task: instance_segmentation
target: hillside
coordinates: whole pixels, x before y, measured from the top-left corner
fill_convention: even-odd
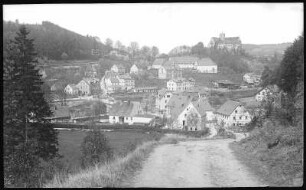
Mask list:
[[[35,48],[40,57],[46,57],[54,60],[69,59],[91,59],[96,58],[91,54],[91,50],[96,48],[103,52],[106,50],[105,45],[101,43],[97,37],[87,36],[83,36],[74,32],[68,30],[52,23],[47,21],[43,21],[42,24],[24,24],[29,29],[30,33],[29,36],[34,40]],[[4,47],[8,41],[14,37],[18,29],[21,25],[15,22],[9,22],[3,21],[3,43]],[[68,56],[61,56],[65,53]]]
[[[242,44],[242,48],[249,54],[255,56],[273,56],[274,54],[275,53],[283,55],[285,49],[291,45],[293,44],[291,43],[282,43],[280,44],[264,44],[260,45],[252,44]]]

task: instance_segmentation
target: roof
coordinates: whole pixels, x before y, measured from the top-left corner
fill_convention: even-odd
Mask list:
[[[174,94],[170,99],[168,103],[167,102],[167,106],[169,106],[171,111],[170,112],[172,118],[177,118],[182,112],[191,102],[193,98],[192,96],[188,96],[180,94]]]
[[[109,115],[112,116],[134,116],[138,114],[138,107],[140,107],[140,103],[138,102],[133,101],[123,102],[120,101],[112,105],[112,107],[109,111]]]
[[[116,78],[115,77],[111,77],[110,79],[111,83],[119,83],[119,80]]]
[[[227,80],[220,80],[218,81],[217,82],[217,83],[228,84],[235,84],[231,81]]]
[[[218,65],[209,58],[203,58],[197,61],[198,62],[198,66],[216,66]]]
[[[229,115],[240,105],[242,105],[242,103],[235,101],[229,100],[225,102],[216,112],[224,115]]]
[[[68,84],[66,87],[69,85],[73,90],[78,90],[78,88],[76,84]]]
[[[118,69],[125,69],[125,67],[121,64],[115,64],[112,66],[117,66]]]
[[[155,59],[152,65],[163,65],[163,63],[164,63],[166,59],[162,58],[159,58]]]
[[[133,117],[138,117],[151,118],[155,118],[156,116],[155,115],[145,114],[138,114]]]
[[[197,57],[189,56],[183,56],[181,57],[170,57],[169,60],[177,64],[177,63],[182,64],[188,64],[192,63],[191,64],[195,63],[198,59]]]
[[[158,90],[158,94],[163,96],[164,95],[168,92],[169,92],[169,90],[165,88],[161,88],[163,89]]]
[[[105,76],[104,77],[106,78],[117,77],[118,75],[119,74],[113,71],[105,71]]]
[[[207,99],[200,99],[196,101],[193,101],[192,103],[196,109],[197,109],[201,116],[206,115],[204,114],[208,111],[214,111],[214,110],[209,103]]]

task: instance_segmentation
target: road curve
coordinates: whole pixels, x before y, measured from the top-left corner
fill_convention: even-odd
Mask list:
[[[267,186],[263,183],[243,165],[236,159],[228,145],[232,140],[217,139],[217,140],[186,141],[175,144],[167,144],[161,145],[154,150],[144,164],[142,170],[138,172],[130,182],[128,186],[135,187],[246,187]]]

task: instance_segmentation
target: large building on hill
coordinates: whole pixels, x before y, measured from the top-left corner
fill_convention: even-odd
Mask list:
[[[241,50],[242,46],[242,45],[241,41],[239,37],[225,37],[225,33],[220,33],[219,38],[217,37],[212,37],[208,45],[210,47],[219,49],[223,50],[224,49],[231,51],[232,50],[236,51]]]
[[[167,83],[167,89],[171,91],[184,91],[191,90],[195,85],[195,80],[191,78],[189,79],[182,78],[179,78],[175,79],[170,79]]]

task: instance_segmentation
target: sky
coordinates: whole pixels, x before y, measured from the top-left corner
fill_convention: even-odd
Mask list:
[[[150,47],[154,46],[158,47],[161,53],[167,53],[176,46],[185,45],[192,46],[202,41],[206,47],[211,37],[218,37],[220,32],[224,32],[226,37],[240,37],[243,44],[272,44],[288,42],[293,42],[303,31],[303,3],[150,3],[137,3],[129,4],[117,3],[115,4],[47,4],[3,5],[3,21],[14,21],[18,19],[19,23],[34,24],[41,24],[42,21],[48,21],[67,29],[83,35],[98,36],[104,43],[106,38],[110,38],[115,42],[118,40],[127,46],[133,41],[136,41],[141,47],[145,45]]]

